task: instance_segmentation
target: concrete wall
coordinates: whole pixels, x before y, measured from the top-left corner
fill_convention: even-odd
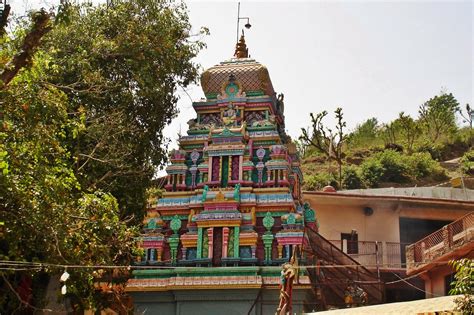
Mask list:
[[[430,298],[439,296],[448,295],[448,292],[445,292],[445,277],[453,272],[452,268],[448,266],[440,266],[442,267],[435,268],[427,272],[426,274],[422,275],[422,277],[425,281],[426,298]]]
[[[400,242],[399,231],[399,213],[386,206],[368,202],[366,205],[355,204],[321,204],[310,195],[305,195],[305,200],[309,201],[314,210],[316,208],[316,217],[319,223],[319,231],[322,236],[330,240],[341,240],[341,233],[350,233],[353,229],[357,231],[359,241],[377,241]],[[363,213],[366,206],[373,208],[373,214],[369,216]]]
[[[238,315],[247,314],[258,295],[260,289],[246,289],[238,290],[231,289],[227,290],[191,290],[156,292],[129,292],[132,296],[135,308],[135,314],[190,315]],[[279,290],[275,289],[263,290],[263,292],[250,314],[257,315],[274,314],[278,304],[279,294]],[[307,290],[295,290],[293,293],[293,312],[299,314],[303,313],[303,302],[307,293]]]

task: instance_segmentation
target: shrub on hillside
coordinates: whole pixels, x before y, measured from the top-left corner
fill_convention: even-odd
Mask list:
[[[362,163],[361,168],[361,176],[362,180],[367,187],[377,187],[379,182],[384,182],[405,183],[411,180],[417,180],[429,177],[435,180],[442,180],[446,179],[446,175],[445,171],[438,162],[432,159],[430,153],[426,152],[419,152],[412,155],[406,155],[400,152],[390,150],[386,150],[372,156]]]
[[[474,175],[474,150],[471,149],[470,151],[466,152],[460,160],[461,169],[463,173],[471,175]]]
[[[361,179],[365,186],[369,188],[378,187],[379,181],[380,183],[385,171],[383,166],[379,160],[373,158],[369,158],[361,164],[360,169]]]
[[[446,174],[444,169],[440,166],[439,162],[433,160],[430,154],[426,152],[418,152],[410,156],[406,156],[405,158],[409,167],[409,176],[415,179],[419,179],[423,178],[430,177],[436,180],[441,180],[446,179]]]
[[[377,154],[372,157],[379,161],[382,166],[384,170],[381,180],[388,182],[395,182],[399,183],[406,182],[410,178],[409,173],[409,168],[406,162],[406,156],[402,153],[397,151],[391,150],[386,150]]]
[[[330,185],[338,189],[338,186],[337,181],[334,175],[330,173],[316,173],[318,174],[310,175],[306,175],[304,178],[304,183],[303,188],[304,190],[313,191],[317,191],[322,190],[322,188],[328,185]]]
[[[355,166],[351,165],[350,166],[346,166],[343,170],[343,185],[344,189],[358,189],[363,187],[363,185],[361,177],[359,173],[359,168]]]
[[[430,154],[431,158],[434,160],[440,160],[442,155],[442,149],[440,146],[430,142],[427,140],[425,140],[415,147],[415,151],[421,153],[425,152]]]

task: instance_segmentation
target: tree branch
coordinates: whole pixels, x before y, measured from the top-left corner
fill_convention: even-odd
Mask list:
[[[50,25],[50,15],[42,9],[38,12],[35,12],[32,17],[33,23],[33,27],[24,39],[19,53],[14,56],[5,69],[0,75],[0,79],[3,83],[3,87],[4,89],[18,73],[23,68],[29,66],[35,51],[40,44],[41,38],[53,28]]]

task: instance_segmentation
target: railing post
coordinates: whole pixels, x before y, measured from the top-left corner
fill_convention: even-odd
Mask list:
[[[450,232],[451,225],[447,225],[442,228],[443,247],[444,248],[443,252],[447,252],[451,247],[452,241],[452,233],[448,233]]]
[[[378,280],[380,283],[380,276],[379,259],[379,242],[377,241],[375,241],[375,246],[376,264]]]
[[[406,255],[406,266],[408,270],[413,268],[416,262],[415,259],[415,253],[416,247],[415,249],[415,244],[412,244],[407,246],[406,247],[405,251]]]
[[[385,268],[389,267],[388,250],[387,242],[386,241],[382,241],[381,243],[382,247],[382,266],[387,267]]]

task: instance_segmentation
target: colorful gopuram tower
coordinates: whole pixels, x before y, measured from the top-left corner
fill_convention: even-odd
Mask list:
[[[136,270],[126,289],[132,293],[137,310],[146,310],[151,314],[247,314],[252,307],[251,314],[273,314],[278,306],[281,265],[288,261],[295,247],[302,245],[305,225],[315,226],[315,212],[301,200],[302,175],[296,148],[285,132],[284,97],[275,93],[267,68],[248,56],[248,52],[243,34],[236,46],[234,58],[212,67],[203,73],[200,81],[207,100],[192,103],[198,117],[190,121],[187,135],[179,138],[179,149],[171,151],[165,187],[166,192],[150,206],[145,219],[141,245],[145,251],[136,264],[150,267]],[[311,286],[305,269],[301,268],[294,285],[293,312],[301,312]],[[299,260],[305,262],[303,253]]]

